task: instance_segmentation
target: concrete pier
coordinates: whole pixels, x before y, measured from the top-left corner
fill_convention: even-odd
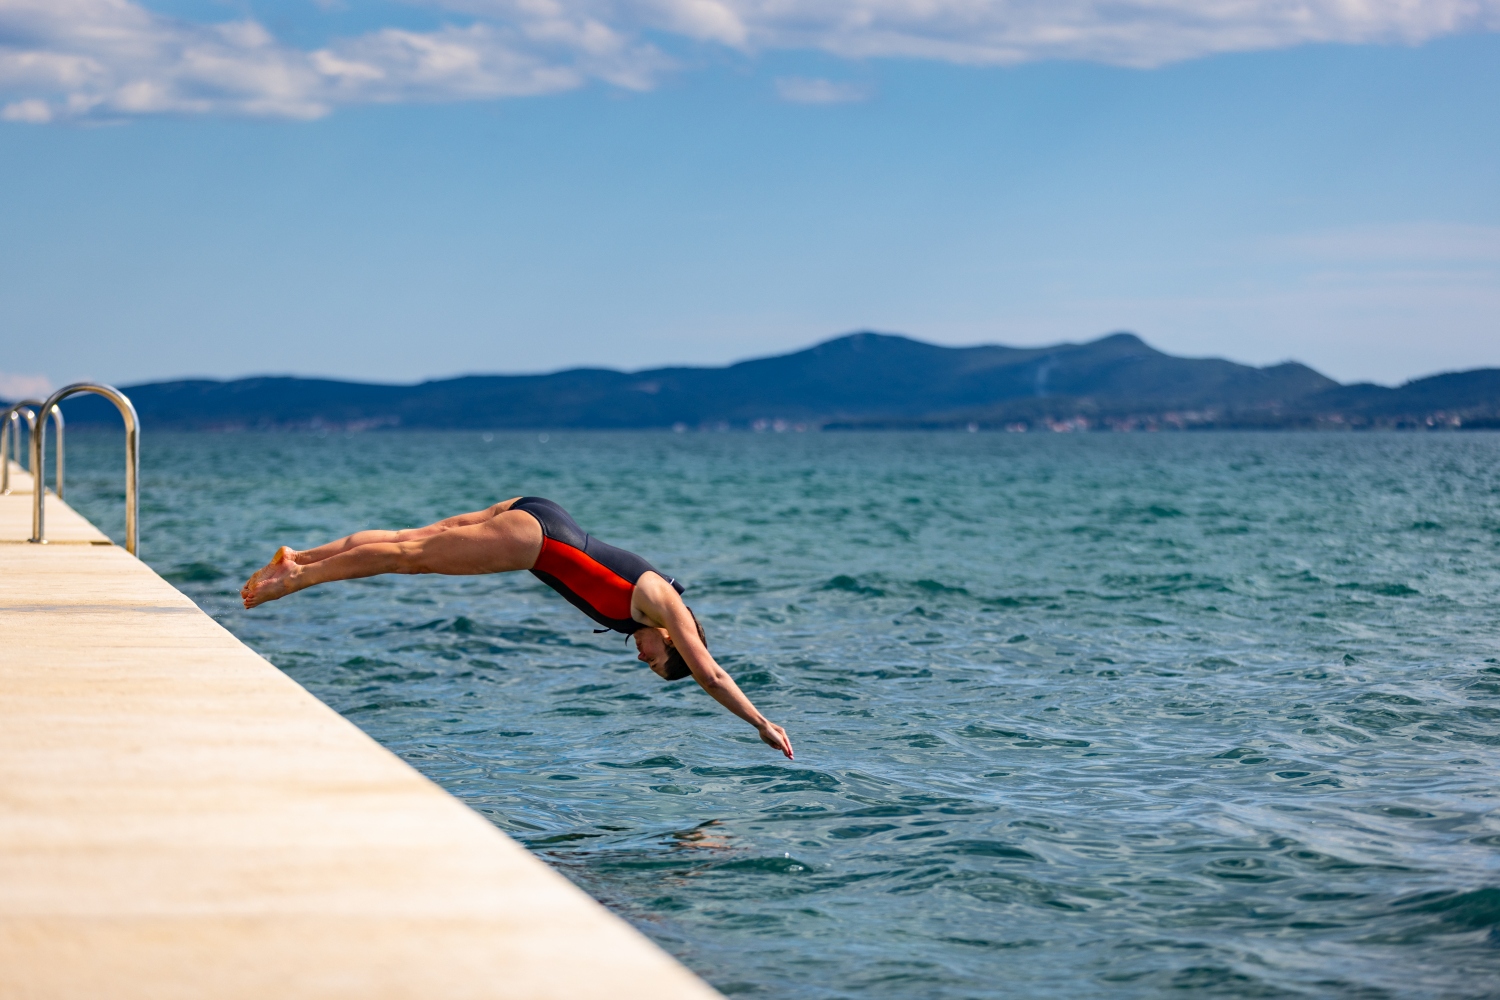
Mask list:
[[[32,480],[12,466],[13,495],[0,497],[0,998],[26,998],[425,998],[634,998],[702,1000],[720,996],[666,954],[487,822],[366,736],[206,616],[190,600],[55,498],[47,499],[48,546],[28,544]]]

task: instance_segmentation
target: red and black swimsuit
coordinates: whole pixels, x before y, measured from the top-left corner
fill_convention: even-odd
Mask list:
[[[537,497],[523,497],[511,504],[511,510],[524,510],[538,520],[544,536],[541,552],[530,572],[599,624],[628,635],[646,626],[631,617],[632,598],[637,581],[646,572],[658,572],[681,594],[684,590],[676,581],[661,574],[648,561],[633,553],[604,543],[584,532],[561,506],[552,501]]]

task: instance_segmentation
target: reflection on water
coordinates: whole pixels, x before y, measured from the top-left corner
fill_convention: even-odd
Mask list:
[[[1494,793],[1500,743],[1500,436],[1270,435],[1133,436],[893,435],[431,434],[235,436],[151,434],[143,446],[143,557],[238,635],[366,731],[494,821],[729,993],[791,997],[1122,997],[1186,988],[1229,996],[1483,996],[1500,980],[1500,821]],[[531,577],[374,579],[317,589],[248,613],[237,608],[238,584],[280,544],[307,545],[368,525],[409,526],[525,492],[559,499],[586,528],[681,577],[719,659],[796,742],[798,761],[784,762],[689,683],[665,684]],[[118,444],[102,435],[70,435],[70,501],[119,534]]]

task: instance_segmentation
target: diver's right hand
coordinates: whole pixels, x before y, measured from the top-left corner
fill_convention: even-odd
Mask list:
[[[788,759],[794,759],[793,749],[789,738],[784,728],[767,720],[762,727],[758,727],[758,732],[762,741],[773,748],[783,752]]]

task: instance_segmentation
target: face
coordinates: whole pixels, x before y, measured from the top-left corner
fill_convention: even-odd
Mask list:
[[[633,635],[638,653],[638,659],[645,663],[660,676],[665,677],[669,649],[673,643],[665,629],[647,627],[638,630]]]

